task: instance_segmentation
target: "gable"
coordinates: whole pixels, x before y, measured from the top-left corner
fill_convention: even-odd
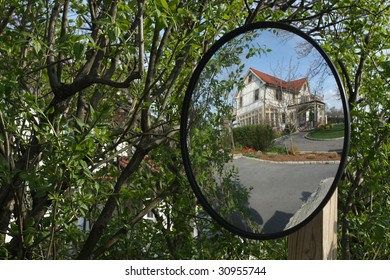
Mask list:
[[[266,84],[273,87],[280,87],[283,89],[290,91],[299,92],[302,88],[305,83],[307,83],[307,79],[306,77],[299,79],[291,81],[286,81],[265,73],[257,70],[251,67],[247,75],[251,74],[252,72],[255,76]]]

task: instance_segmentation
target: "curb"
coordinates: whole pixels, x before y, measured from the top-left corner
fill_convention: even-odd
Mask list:
[[[341,137],[329,139],[319,139],[313,138],[306,136],[310,133],[306,133],[308,134],[304,135],[304,138],[309,140],[316,141],[328,141],[341,140],[345,138],[343,137]]]
[[[243,156],[242,154],[235,154],[234,156],[233,154],[233,159],[235,159],[244,158],[258,161],[263,162],[276,164],[295,165],[304,165],[323,164],[340,164],[340,162],[339,160],[321,161],[282,161],[284,162],[278,161],[266,160],[250,157]]]

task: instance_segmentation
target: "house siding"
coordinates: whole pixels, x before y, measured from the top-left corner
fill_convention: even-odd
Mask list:
[[[256,75],[263,74],[259,71],[254,72],[250,69],[244,79],[245,86],[240,92],[236,93],[236,125],[241,126],[255,124],[268,124],[277,129],[282,130],[288,124],[292,124],[297,128],[310,128],[326,123],[325,105],[321,97],[312,95],[307,79],[302,79],[290,82],[286,82],[272,76],[265,74],[265,78],[279,82],[281,86],[264,81]],[[254,99],[256,90],[258,91],[258,100]]]

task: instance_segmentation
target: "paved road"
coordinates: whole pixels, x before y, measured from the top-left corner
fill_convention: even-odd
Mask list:
[[[279,138],[275,141],[275,146],[286,147],[290,147],[292,141],[292,146],[297,147],[299,151],[303,151],[332,152],[332,151],[341,152],[343,147],[343,143],[344,139],[328,140],[323,141],[309,140],[304,137],[308,132],[300,132],[292,134],[290,138],[290,136],[286,136]]]
[[[233,161],[234,165],[238,168],[240,183],[241,187],[249,188],[253,188],[250,193],[249,202],[245,207],[249,207],[254,221],[262,228],[262,233],[269,233],[281,231],[285,228],[290,219],[309,197],[318,187],[322,179],[334,177],[338,168],[339,164],[280,164],[261,161],[250,158],[242,157]],[[243,224],[239,217],[236,216],[233,223],[240,228],[245,228],[247,224]]]

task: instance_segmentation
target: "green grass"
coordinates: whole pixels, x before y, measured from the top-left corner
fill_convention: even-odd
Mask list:
[[[328,125],[323,128],[316,129],[316,130],[309,133],[308,133],[307,137],[315,139],[334,139],[344,137],[344,124],[336,124],[332,125]]]

